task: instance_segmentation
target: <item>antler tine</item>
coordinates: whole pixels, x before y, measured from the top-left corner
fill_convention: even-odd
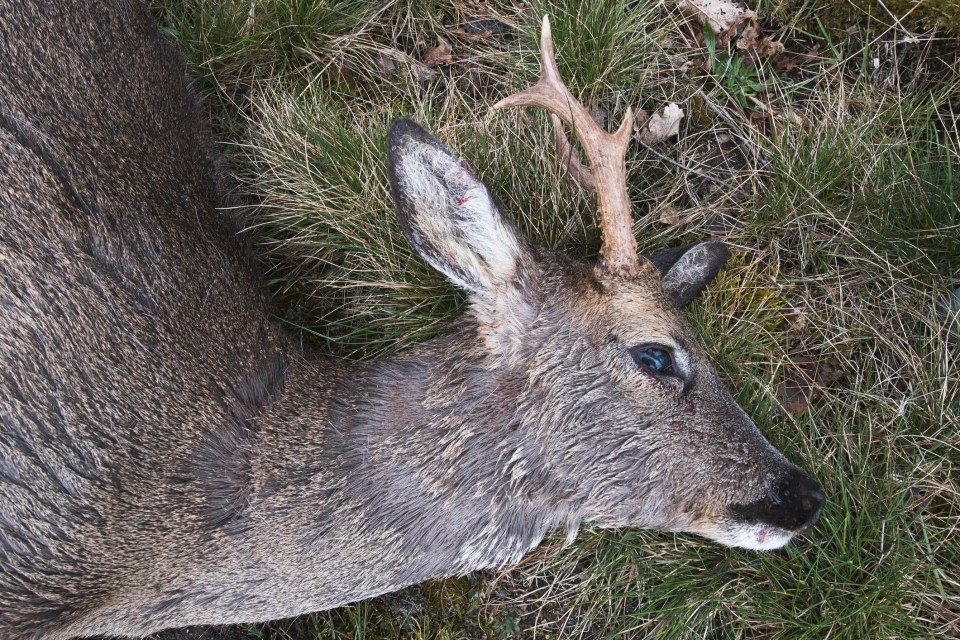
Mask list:
[[[555,59],[549,18],[544,16],[540,44],[541,72],[539,81],[531,87],[503,99],[493,106],[497,109],[532,105],[544,108],[574,130],[589,160],[590,171],[598,198],[603,244],[601,251],[601,262],[609,272],[627,276],[635,274],[640,268],[636,242],[632,232],[631,206],[626,185],[625,155],[631,136],[633,117],[629,107],[622,123],[616,133],[608,133],[596,123],[585,107],[575,99],[560,77]],[[576,170],[569,144],[564,135],[565,146],[558,144],[560,154],[568,153],[567,164],[575,178],[587,178]],[[562,134],[560,130],[557,134],[558,143]]]

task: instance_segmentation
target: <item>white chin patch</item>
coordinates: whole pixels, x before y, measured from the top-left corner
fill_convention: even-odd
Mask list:
[[[784,547],[793,537],[794,533],[770,525],[758,524],[733,524],[724,530],[705,532],[702,535],[722,544],[729,546],[755,550],[772,550]]]

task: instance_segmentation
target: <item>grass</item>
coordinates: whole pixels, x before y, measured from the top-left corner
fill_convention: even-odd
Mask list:
[[[679,141],[652,150],[637,146],[628,154],[636,233],[642,251],[719,234],[736,250],[728,266],[689,314],[737,399],[775,445],[821,480],[830,501],[815,531],[781,552],[762,554],[722,548],[691,537],[640,531],[584,531],[572,547],[551,539],[511,571],[433,582],[382,598],[292,621],[236,630],[240,636],[270,638],[616,638],[956,638],[960,632],[960,417],[960,320],[942,311],[942,302],[960,283],[960,97],[957,50],[947,42],[854,22],[842,41],[816,26],[816,5],[808,3],[773,30],[797,61],[796,69],[775,74],[772,61],[724,77],[728,65],[680,73],[682,62],[702,60],[708,52],[666,3],[578,1],[465,3],[449,0],[402,2],[295,0],[153,0],[162,28],[178,43],[196,77],[242,201],[253,206],[251,221],[286,322],[336,353],[371,358],[438,334],[462,306],[463,298],[407,248],[394,219],[385,179],[384,140],[390,121],[403,114],[417,118],[463,154],[534,241],[588,259],[599,251],[593,200],[567,183],[553,156],[546,119],[536,112],[491,113],[490,104],[536,77],[536,18],[545,11],[553,17],[561,72],[607,126],[617,125],[627,105],[651,110],[673,99],[688,112]],[[795,416],[784,409],[784,381],[811,359],[844,372]],[[441,36],[454,45],[454,60],[422,83],[410,73]]]

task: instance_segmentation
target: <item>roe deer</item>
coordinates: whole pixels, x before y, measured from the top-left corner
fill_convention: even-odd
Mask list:
[[[721,383],[679,311],[720,269],[727,252],[717,241],[639,259],[632,236],[623,162],[630,121],[612,135],[601,130],[559,81],[545,21],[541,83],[499,105],[542,104],[581,134],[599,196],[605,246],[599,264],[586,264],[531,246],[497,209],[484,185],[450,150],[408,119],[396,122],[388,138],[389,176],[403,232],[422,257],[469,294],[469,309],[445,335],[378,362],[358,363],[318,355],[272,321],[262,279],[225,204],[215,153],[179,56],[154,28],[144,7],[130,0],[0,1],[0,108],[2,220],[0,234],[0,638],[53,639],[96,634],[141,635],[172,626],[262,621],[330,608],[428,579],[514,563],[555,529],[575,535],[580,522],[694,532],[721,543],[757,549],[779,548],[815,522],[825,499],[815,483],[768,444]]]

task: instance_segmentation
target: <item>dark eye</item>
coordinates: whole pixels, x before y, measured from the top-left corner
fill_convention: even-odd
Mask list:
[[[673,366],[673,361],[669,351],[656,347],[633,347],[630,352],[637,365],[654,373],[668,375],[674,375]]]

